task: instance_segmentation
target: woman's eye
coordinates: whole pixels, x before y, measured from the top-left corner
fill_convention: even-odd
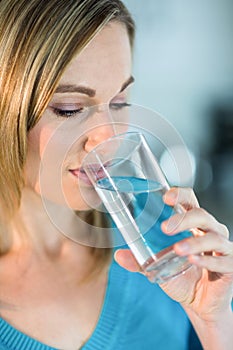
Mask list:
[[[73,105],[69,106],[53,106],[52,109],[55,114],[59,117],[69,118],[71,117],[75,117],[75,116],[83,113],[86,111],[86,107],[80,107]]]
[[[110,104],[110,108],[114,110],[119,110],[126,107],[130,107],[132,105],[126,102],[118,103],[116,102],[115,104],[114,102]]]
[[[55,114],[62,117],[68,117],[66,118],[74,116],[77,114],[80,114],[83,110],[83,108],[81,108],[74,110],[67,110],[57,109],[58,108],[54,109]]]
[[[58,105],[54,105],[50,106],[50,107],[55,115],[59,117],[65,118],[69,118],[82,115],[86,115],[88,112],[88,107],[75,104],[56,104]],[[128,107],[132,105],[126,102],[113,102],[111,103],[110,104],[110,108],[113,110],[120,110],[126,107]]]

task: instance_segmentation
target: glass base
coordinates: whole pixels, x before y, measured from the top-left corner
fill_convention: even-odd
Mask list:
[[[169,247],[156,254],[145,262],[142,267],[143,271],[145,272],[148,279],[153,283],[157,283],[159,284],[164,283],[173,278],[183,273],[192,266],[188,260],[186,256],[178,256],[171,247]]]

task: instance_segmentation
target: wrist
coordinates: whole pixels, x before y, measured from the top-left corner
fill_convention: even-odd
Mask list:
[[[233,313],[231,309],[228,310],[220,314],[214,316],[202,317],[194,312],[194,311],[188,308],[184,308],[203,346],[203,349],[208,350],[220,350],[218,349],[230,350],[232,349],[233,339]]]

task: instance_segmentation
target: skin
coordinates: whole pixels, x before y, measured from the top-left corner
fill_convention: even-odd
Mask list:
[[[113,118],[116,114],[113,107],[117,105],[122,112],[124,108],[120,106],[127,102],[127,88],[133,80],[131,76],[131,50],[125,28],[113,22],[103,30],[97,36],[79,56],[75,57],[62,76],[57,89],[44,114],[36,126],[29,134],[28,140],[29,144],[26,168],[27,187],[58,204],[68,204],[72,209],[84,210],[89,208],[82,196],[82,189],[94,193],[93,189],[81,181],[77,187],[77,178],[69,170],[80,169],[83,158],[96,146],[104,140],[124,130],[127,126],[119,127],[113,123]],[[115,26],[119,33],[115,34]],[[90,108],[87,116],[85,111]]]
[[[80,113],[68,119],[57,115],[56,109],[64,106],[74,110],[81,106],[108,105],[125,102],[127,98],[127,90],[120,92],[131,76],[131,52],[126,30],[121,24],[111,23],[102,30],[81,54],[75,57],[64,73],[59,85],[63,87],[69,85],[84,86],[96,91],[89,96],[84,93],[60,90],[53,97],[42,119],[30,133],[28,141],[29,150],[25,172],[26,186],[23,192],[21,207],[12,224],[13,244],[9,253],[0,258],[0,300],[4,302],[1,307],[1,316],[20,330],[51,346],[66,349],[77,349],[91,334],[96,324],[103,302],[107,278],[107,267],[88,279],[96,263],[89,248],[73,242],[64,237],[48,218],[41,196],[49,201],[58,217],[67,204],[70,209],[66,213],[66,229],[74,225],[72,209],[86,210],[90,207],[83,198],[82,190],[92,196],[94,192],[84,181],[77,186],[77,179],[69,170],[79,168],[83,157],[98,144],[115,132],[114,128],[109,123],[109,115],[105,109],[98,109],[92,122],[79,122]],[[221,348],[228,350],[233,341],[232,335],[233,317],[230,309],[233,281],[233,248],[228,239],[228,230],[209,214],[199,207],[195,196],[187,189],[173,189],[166,193],[164,200],[168,204],[182,203],[187,208],[187,214],[181,220],[178,213],[162,226],[165,233],[171,234],[197,226],[206,232],[204,236],[191,238],[186,241],[186,251],[182,242],[174,245],[178,255],[186,255],[195,266],[183,275],[161,286],[169,295],[183,305],[198,333],[205,349],[217,350]],[[115,256],[117,262],[127,269],[135,272],[140,270],[130,252],[119,250]],[[216,256],[200,256],[200,253],[216,251]],[[21,232],[32,239],[25,242],[21,236]],[[61,335],[60,329],[70,330]],[[191,196],[192,200],[187,204],[186,198]],[[52,183],[56,190],[50,191]],[[68,143],[66,135],[71,135]],[[86,227],[81,228],[85,234]],[[61,150],[61,158],[57,157]]]
[[[52,222],[47,214],[44,200],[48,202],[56,217],[61,217],[65,224],[65,230],[69,231],[75,226],[84,236],[89,234],[87,225],[77,225],[73,209],[88,210],[89,206],[83,198],[82,191],[94,194],[94,190],[84,182],[78,180],[69,170],[79,168],[83,158],[93,147],[115,133],[115,128],[110,124],[111,116],[106,107],[112,108],[112,104],[121,104],[127,101],[127,87],[131,82],[131,50],[126,28],[121,24],[113,22],[103,28],[81,54],[75,57],[62,76],[59,86],[63,86],[53,97],[40,121],[28,135],[28,155],[25,170],[26,185],[23,191],[20,209],[11,223],[13,242],[10,252],[0,258],[0,301],[1,317],[23,332],[51,346],[68,350],[77,349],[90,337],[98,320],[105,294],[108,271],[108,265],[96,272],[96,260],[90,247],[78,244],[66,238]],[[84,107],[98,105],[98,108],[87,122],[79,121],[82,116],[79,112],[66,116],[59,116],[55,108],[71,111]],[[84,86],[95,91],[95,96],[78,91],[63,91],[66,85]],[[60,329],[66,330],[63,334]],[[24,240],[25,236],[30,239]],[[54,186],[53,191],[49,189]]]

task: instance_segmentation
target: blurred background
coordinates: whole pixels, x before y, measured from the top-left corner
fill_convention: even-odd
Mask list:
[[[158,112],[171,122],[180,134],[189,150],[195,162],[195,174],[194,187],[202,206],[212,213],[219,220],[228,226],[233,239],[233,116],[233,0],[198,0],[194,1],[178,0],[123,0],[136,20],[137,29],[133,73],[136,78],[136,83],[132,90],[131,101],[135,103]],[[164,165],[169,168],[169,164]]]

